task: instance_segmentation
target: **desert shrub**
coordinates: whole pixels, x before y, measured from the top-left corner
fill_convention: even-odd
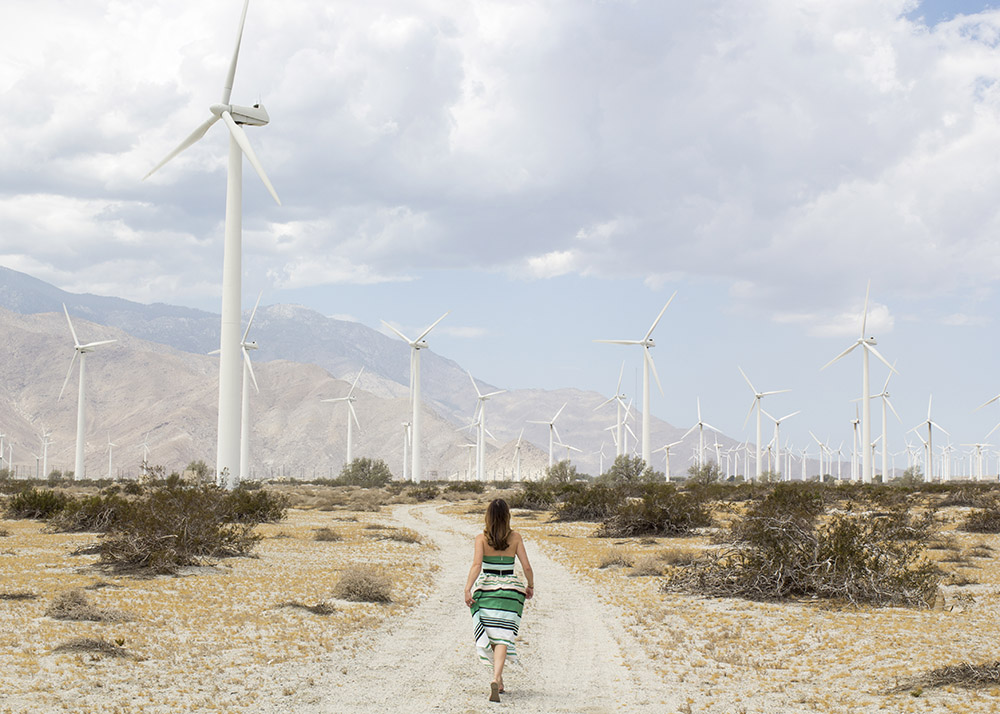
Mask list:
[[[116,643],[109,642],[101,638],[93,638],[81,637],[72,639],[55,647],[52,652],[85,652],[114,657],[134,657],[122,646]]]
[[[649,467],[641,457],[624,455],[616,456],[614,461],[607,471],[598,478],[599,482],[610,484],[637,484],[643,482],[663,481],[663,475],[655,472]]]
[[[371,602],[386,603],[391,602],[391,580],[386,576],[369,567],[354,567],[345,571],[334,588],[334,597],[344,600],[359,602]]]
[[[74,589],[62,593],[54,598],[45,612],[46,616],[62,620],[106,622],[118,622],[127,621],[131,619],[127,614],[119,611],[99,608],[92,603],[81,589]]]
[[[927,687],[928,688],[958,686],[969,688],[992,687],[1000,684],[1000,660],[976,665],[969,663],[964,663],[946,666],[932,670],[923,675],[902,682],[892,691],[899,692]]]
[[[38,595],[34,593],[26,591],[14,591],[10,592],[0,592],[0,600],[9,601],[18,601],[33,600],[38,598]]]
[[[124,484],[123,489],[124,493],[130,495],[141,495],[143,492],[143,488],[141,484],[135,481],[131,481]]]
[[[229,512],[228,518],[234,522],[247,523],[278,522],[285,519],[290,498],[286,495],[262,489],[242,485],[225,496],[225,505]]]
[[[361,512],[380,512],[383,501],[383,493],[376,491],[367,490],[352,495],[345,504],[348,509]],[[326,510],[322,508],[319,510]]]
[[[692,485],[705,486],[723,481],[724,477],[720,468],[716,462],[712,461],[699,466],[693,465],[688,468],[688,472],[687,484]]]
[[[906,513],[845,513],[834,516],[826,525],[817,526],[816,506],[808,494],[786,492],[749,510],[745,518],[732,526],[735,546],[708,554],[685,569],[668,575],[663,589],[686,591],[721,597],[741,597],[757,600],[774,600],[795,597],[820,597],[858,604],[926,606],[932,603],[938,589],[941,574],[934,565],[921,558],[929,525],[912,518]],[[779,500],[789,506],[791,513],[775,508]]]
[[[566,521],[602,521],[609,518],[615,513],[625,500],[629,491],[623,485],[607,485],[599,483],[576,490],[565,493],[563,500],[556,509],[555,520]]]
[[[328,542],[336,542],[342,540],[342,537],[339,533],[332,529],[327,527],[322,527],[314,530],[314,534],[313,538],[315,541]]]
[[[641,496],[628,499],[620,504],[613,515],[603,521],[595,534],[599,537],[672,536],[687,534],[698,528],[712,525],[711,515],[704,500],[694,493],[678,491],[672,484],[662,483],[658,484],[648,484],[643,487]]]
[[[179,567],[199,564],[203,558],[231,557],[249,554],[261,537],[253,532],[254,522],[235,522],[224,491],[213,486],[179,486],[171,488],[157,488],[130,502],[109,531],[101,536],[99,547],[100,565],[118,571],[148,571],[156,573],[175,573]]]
[[[981,507],[975,509],[969,513],[960,525],[961,529],[967,532],[989,534],[1000,533],[1000,502],[995,496],[981,503]]]
[[[475,481],[450,482],[445,488],[445,492],[471,493],[482,494],[485,490],[485,485],[483,482]]]
[[[645,555],[637,560],[628,574],[631,577],[646,577],[659,576],[663,575],[664,569],[664,562],[657,557],[649,555]]]
[[[97,494],[68,500],[62,509],[48,519],[48,528],[55,532],[105,532],[110,529],[128,506],[128,502],[117,494],[103,495]]]
[[[14,519],[48,519],[63,509],[71,499],[66,494],[48,489],[39,489],[31,488],[15,494],[8,500],[5,516]]]
[[[0,528],[0,537],[8,537],[12,534],[11,533],[8,529],[1,527]]]
[[[602,569],[612,567],[620,568],[627,567],[632,567],[633,563],[632,559],[627,553],[618,548],[614,548],[604,553],[600,559],[598,567]]]
[[[698,556],[691,551],[674,548],[664,548],[656,554],[656,559],[667,565],[681,567],[691,565],[697,561]]]
[[[542,482],[525,482],[520,489],[513,494],[509,500],[510,508],[533,510],[548,510],[554,508],[557,502],[556,490],[553,484]]]
[[[424,502],[432,500],[438,497],[439,493],[438,488],[432,485],[428,485],[424,486],[416,486],[410,487],[407,491],[407,495],[419,502]]]
[[[366,488],[379,488],[389,483],[392,479],[392,474],[386,463],[380,459],[373,459],[366,457],[362,457],[353,460],[344,466],[335,483],[339,485],[347,485],[360,486]]]
[[[418,544],[422,543],[422,538],[419,533],[411,529],[405,528],[392,528],[380,534],[379,538],[393,540],[399,542],[411,544]]]
[[[309,605],[295,601],[290,601],[279,604],[277,607],[282,608],[289,608],[305,610],[314,614],[325,616],[336,612],[336,608],[331,604],[323,602],[313,605]]]
[[[569,460],[563,460],[554,464],[546,469],[546,473],[545,480],[552,483],[569,483],[575,481],[579,476],[576,466],[572,464]]]

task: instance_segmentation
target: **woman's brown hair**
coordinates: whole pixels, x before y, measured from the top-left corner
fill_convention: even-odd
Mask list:
[[[495,550],[502,551],[508,548],[508,540],[511,533],[510,524],[510,510],[508,505],[502,498],[491,501],[486,511],[484,534],[488,544]]]

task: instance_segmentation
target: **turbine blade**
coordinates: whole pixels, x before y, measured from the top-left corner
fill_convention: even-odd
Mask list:
[[[78,346],[81,348],[93,348],[117,342],[117,339],[107,340],[97,341]]]
[[[681,438],[682,440],[688,436],[691,433],[698,427],[698,424],[695,424],[684,433]]]
[[[649,352],[649,348],[644,346],[644,351],[645,359],[647,359],[650,366],[651,370],[660,392],[661,396],[665,395],[656,369],[655,364]]]
[[[616,344],[630,345],[635,344],[642,344],[642,341],[632,340],[616,340],[596,339],[592,341],[599,343]]]
[[[595,406],[594,411],[598,411],[597,410],[611,402],[616,400],[618,396],[613,396],[603,402],[596,407]]]
[[[738,369],[751,389],[756,396],[757,391],[750,381],[749,379],[741,367],[738,366]]]
[[[229,104],[233,86],[240,47],[249,1],[245,0],[239,24],[235,48],[229,66],[223,90],[221,104]]]
[[[871,281],[869,278],[868,284],[866,289],[866,293],[862,323],[861,330],[861,338],[864,339],[865,335],[867,316],[869,302],[870,288]]]
[[[357,385],[364,370],[364,367],[362,366],[357,375],[349,391],[348,396],[349,397],[352,395]]]
[[[416,341],[412,341],[401,332],[393,326],[384,320],[381,320],[382,324],[388,328],[408,344],[412,346]]]
[[[554,423],[558,418],[567,405],[569,403],[564,403],[556,413],[552,419],[551,421],[554,425]]]
[[[556,428],[554,423],[550,424],[550,426],[554,433],[556,440],[561,442],[561,438]]]
[[[801,413],[801,409],[796,411],[788,414],[783,417],[779,420],[777,421],[781,422],[794,416],[800,413]]]
[[[355,423],[360,430],[360,423],[357,417],[356,412],[351,401],[349,399],[347,402],[348,404],[350,415],[353,419]]]
[[[990,399],[979,406],[973,411],[978,410],[1000,399],[1000,393],[998,395]]]
[[[213,115],[198,127],[171,152],[141,179],[145,180],[182,152],[202,138],[208,130],[220,117]]]
[[[467,373],[469,376],[478,398],[482,398],[483,396],[480,392],[470,371],[467,370]]]
[[[621,390],[621,384],[623,376],[625,364],[625,361],[623,360],[621,367],[618,381],[616,389],[616,395],[620,394]]]
[[[229,128],[230,132],[253,167],[269,192],[279,206],[281,202],[265,172],[263,167],[256,155],[248,139],[244,130],[237,124],[228,111],[222,111],[222,117]]]
[[[80,344],[76,334],[69,316],[68,311],[64,303],[63,302],[64,313],[65,315],[74,340],[74,346],[79,346]]]
[[[748,422],[750,417],[753,413],[754,408],[757,403],[757,399],[756,394],[752,401],[751,406],[745,419],[743,426],[744,429]]]
[[[447,311],[440,317],[428,327],[417,337],[415,341],[418,342],[425,338],[435,326],[441,322],[451,311]]]
[[[902,424],[901,419],[888,397],[883,397],[886,403],[890,409],[896,417],[900,424]]]
[[[867,349],[873,354],[884,364],[890,369],[890,377],[892,373],[898,373],[895,369],[893,365],[888,362],[876,349],[875,347],[864,343],[866,349]]]
[[[61,399],[72,373],[73,367],[79,353],[74,349],[74,354],[68,369],[67,374],[59,394],[57,401]]]
[[[645,336],[644,340],[649,338],[654,330],[658,323],[661,319],[667,308],[676,295],[676,291],[675,291],[661,310],[659,314],[652,324]]]
[[[721,433],[721,431],[717,428],[707,423],[702,422],[702,426],[709,429],[719,433]]]
[[[487,398],[501,394],[506,392],[506,390],[498,390],[484,395],[481,395],[483,399]]]
[[[985,437],[986,438],[988,439],[999,427],[1000,429],[1000,423],[999,423],[991,429],[990,432],[987,433]]]
[[[822,371],[834,363],[838,361],[855,349],[862,342],[855,342],[855,343],[827,363],[822,367],[820,371]]]
[[[254,373],[248,350],[244,347],[241,349],[245,364],[256,392],[259,394],[259,388]]]
[[[242,338],[241,343],[245,343],[247,339],[252,324],[262,296],[262,292],[261,290],[256,301]]]

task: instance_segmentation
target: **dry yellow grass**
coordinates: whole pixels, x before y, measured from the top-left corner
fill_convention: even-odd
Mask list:
[[[434,569],[418,558],[420,546],[395,540],[372,540],[363,526],[377,522],[395,526],[388,513],[291,510],[285,522],[259,526],[264,537],[253,558],[226,559],[213,568],[187,569],[182,576],[145,579],[100,575],[91,568],[97,556],[70,556],[72,549],[94,542],[94,534],[45,534],[41,523],[30,521],[0,521],[10,533],[0,548],[0,581],[3,591],[36,593],[36,599],[0,599],[0,712],[41,711],[108,712],[154,712],[197,711],[254,712],[276,699],[309,701],[310,689],[321,684],[300,674],[308,663],[348,662],[368,630],[410,608],[432,579]],[[340,573],[358,564],[374,568],[392,578],[393,604],[335,602],[336,611],[326,616],[280,605],[291,602],[313,605],[329,601]],[[132,622],[85,622],[56,620],[45,616],[46,607],[60,594],[104,581],[102,588],[85,590],[95,608],[129,612]],[[81,638],[119,642],[135,659],[116,658],[88,651],[55,652],[58,645]],[[342,537],[338,542],[315,542],[315,529],[334,527]]]
[[[657,577],[629,577],[630,569],[605,567],[609,552],[638,563],[653,557],[673,568],[664,552],[696,553],[712,546],[707,538],[601,539],[592,537],[595,524],[552,522],[547,517],[522,518],[515,512],[512,526],[524,534],[529,548],[543,546],[547,553],[594,585],[601,598],[623,616],[624,624],[642,644],[664,680],[681,688],[692,712],[835,712],[852,711],[935,712],[940,711],[995,712],[998,688],[975,690],[953,687],[890,694],[897,682],[948,664],[992,662],[998,659],[995,638],[995,613],[1000,603],[1000,537],[966,534],[952,530],[962,514],[955,510],[946,514],[946,536],[951,549],[929,551],[928,556],[934,561],[949,561],[957,550],[968,557],[957,562],[941,562],[942,568],[976,584],[962,586],[946,585],[936,609],[854,608],[816,602],[765,603],[661,593]],[[477,524],[482,512],[455,507],[450,513]],[[544,573],[536,573],[536,579],[544,588]]]

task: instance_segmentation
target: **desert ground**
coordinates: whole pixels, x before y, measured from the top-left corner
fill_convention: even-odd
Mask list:
[[[865,608],[811,601],[766,603],[662,593],[658,574],[681,553],[708,548],[708,538],[597,539],[593,523],[555,522],[547,512],[514,511],[514,526],[524,534],[536,576],[537,594],[526,606],[519,643],[521,662],[504,673],[508,691],[499,705],[487,702],[489,672],[476,658],[462,591],[487,495],[463,500],[375,505],[364,500],[331,504],[321,498],[299,499],[285,521],[259,526],[263,538],[253,557],[226,559],[173,576],[146,578],[111,575],[95,568],[96,555],[72,553],[95,542],[96,535],[51,533],[38,521],[0,520],[0,615],[0,713],[19,712],[478,712],[504,709],[528,712],[995,712],[1000,688],[926,687],[908,683],[929,670],[950,664],[994,662],[999,593],[998,537],[951,532],[961,508],[945,512],[948,547],[928,553],[953,574],[933,609]],[[362,563],[392,578],[391,604],[361,603],[335,599],[332,594],[340,573]],[[54,600],[78,588],[106,621],[62,620],[46,615]],[[83,637],[108,644],[104,650],[77,646]],[[316,540],[318,529],[331,529],[340,539]]]

